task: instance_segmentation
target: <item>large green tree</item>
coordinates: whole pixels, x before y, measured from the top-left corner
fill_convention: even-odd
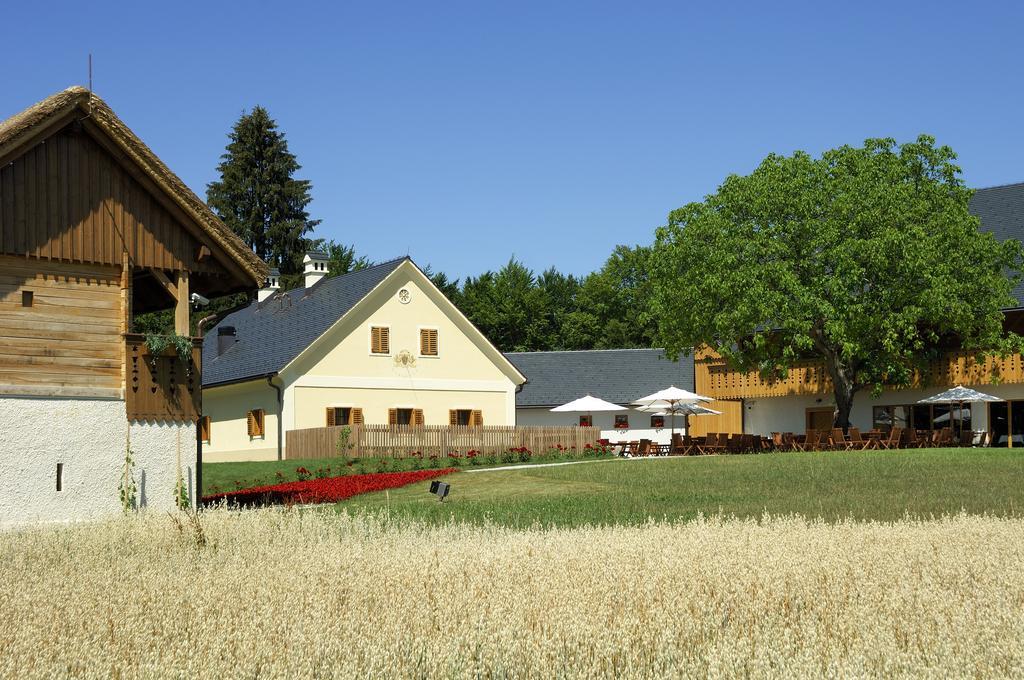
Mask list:
[[[952,150],[923,135],[914,142],[897,145],[893,139],[870,139],[861,147],[842,146],[815,158],[801,151],[789,157],[771,155],[749,176],[729,176],[714,194],[671,212],[667,226],[659,228],[651,262],[653,308],[667,349],[673,356],[705,344],[718,352],[737,370],[757,370],[766,376],[780,376],[797,361],[811,356],[824,362],[835,389],[834,426],[847,428],[854,397],[861,390],[908,384],[916,367],[954,343],[982,354],[1018,349],[1021,338],[1004,332],[1002,309],[1016,304],[1011,292],[1021,266],[1022,250],[1018,241],[1001,242],[978,228],[978,220],[967,211],[971,191],[964,186]]]
[[[310,247],[311,241],[305,237],[320,221],[310,219],[306,208],[310,202],[311,182],[293,177],[301,168],[294,154],[290,152],[284,135],[264,108],[257,106],[251,112],[243,114],[233,127],[229,135],[230,140],[218,166],[220,178],[207,186],[207,201],[220,218],[253,249],[256,254],[286,275],[293,275],[301,271],[302,256]]]

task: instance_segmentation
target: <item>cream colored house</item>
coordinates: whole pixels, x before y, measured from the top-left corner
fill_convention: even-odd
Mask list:
[[[321,254],[308,254],[305,259],[305,288],[282,292],[276,290],[276,278],[272,276],[256,302],[225,317],[205,338],[203,358],[203,418],[200,422],[204,461],[269,460],[286,457],[286,431],[340,424],[515,425],[516,391],[527,379],[466,318],[408,257],[337,277],[326,278],[327,263]]]

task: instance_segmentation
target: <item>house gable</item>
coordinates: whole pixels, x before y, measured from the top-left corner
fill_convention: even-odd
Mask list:
[[[121,267],[125,254],[131,266],[192,272],[192,289],[209,295],[255,288],[266,277],[266,266],[123,124],[102,100],[82,88],[70,88],[0,123],[0,253],[46,259]]]
[[[299,376],[356,376],[368,378],[467,381],[508,381],[516,386],[526,379],[458,310],[411,261],[405,260],[356,305],[312,343],[280,372],[286,380],[293,380]],[[373,327],[388,329],[388,353],[374,355],[371,340]],[[421,355],[421,331],[430,331],[424,336],[436,336],[437,356]]]

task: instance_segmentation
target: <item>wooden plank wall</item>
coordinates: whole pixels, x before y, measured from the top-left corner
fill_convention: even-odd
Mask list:
[[[126,389],[126,409],[128,419],[132,421],[169,422],[194,422],[201,415],[201,339],[193,339],[192,360],[187,366],[172,349],[155,358],[150,354],[145,344],[145,336],[138,334],[128,334],[125,338],[127,360]]]
[[[0,393],[81,396],[117,396],[121,394],[123,369],[121,268],[42,261],[0,255]],[[23,291],[31,291],[33,295],[32,307],[23,307]]]
[[[743,433],[743,402],[739,400],[717,400],[706,405],[711,409],[721,411],[721,415],[689,416],[689,434],[693,436],[704,436],[710,433],[721,433],[736,434]]]
[[[433,454],[443,458],[452,452],[462,455],[471,450],[479,451],[481,455],[500,454],[512,448],[525,447],[536,453],[560,446],[581,450],[588,444],[597,442],[600,437],[600,428],[570,426],[566,427],[421,426],[355,425],[350,427],[351,434],[349,442],[353,445],[349,457],[402,457],[418,451],[426,458]],[[337,440],[345,426],[291,430],[286,433],[286,459],[316,459],[338,457]]]
[[[222,270],[210,257],[202,263],[195,261],[200,243],[143,187],[108,153],[84,132],[74,132],[69,129],[48,138],[0,170],[0,253],[22,255],[76,262],[121,265],[123,251],[128,250],[131,266],[217,273]]]

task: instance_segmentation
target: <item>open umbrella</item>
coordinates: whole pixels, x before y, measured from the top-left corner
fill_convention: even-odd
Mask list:
[[[657,407],[672,412],[677,406],[686,405],[693,405],[703,402],[710,402],[714,399],[672,386],[637,400],[633,404],[645,407]],[[675,438],[674,413],[672,419],[672,437]],[[689,415],[684,413],[684,417]]]
[[[992,402],[1001,401],[1001,399],[972,389],[957,385],[955,387],[933,396],[919,400],[917,403],[928,404],[940,403],[945,404],[958,404],[958,411],[962,414],[964,402]],[[957,419],[960,425],[958,434],[962,437],[963,417]]]
[[[625,411],[629,409],[590,395],[588,395],[562,405],[550,409],[551,412],[571,412],[580,413],[592,416],[592,412]]]

